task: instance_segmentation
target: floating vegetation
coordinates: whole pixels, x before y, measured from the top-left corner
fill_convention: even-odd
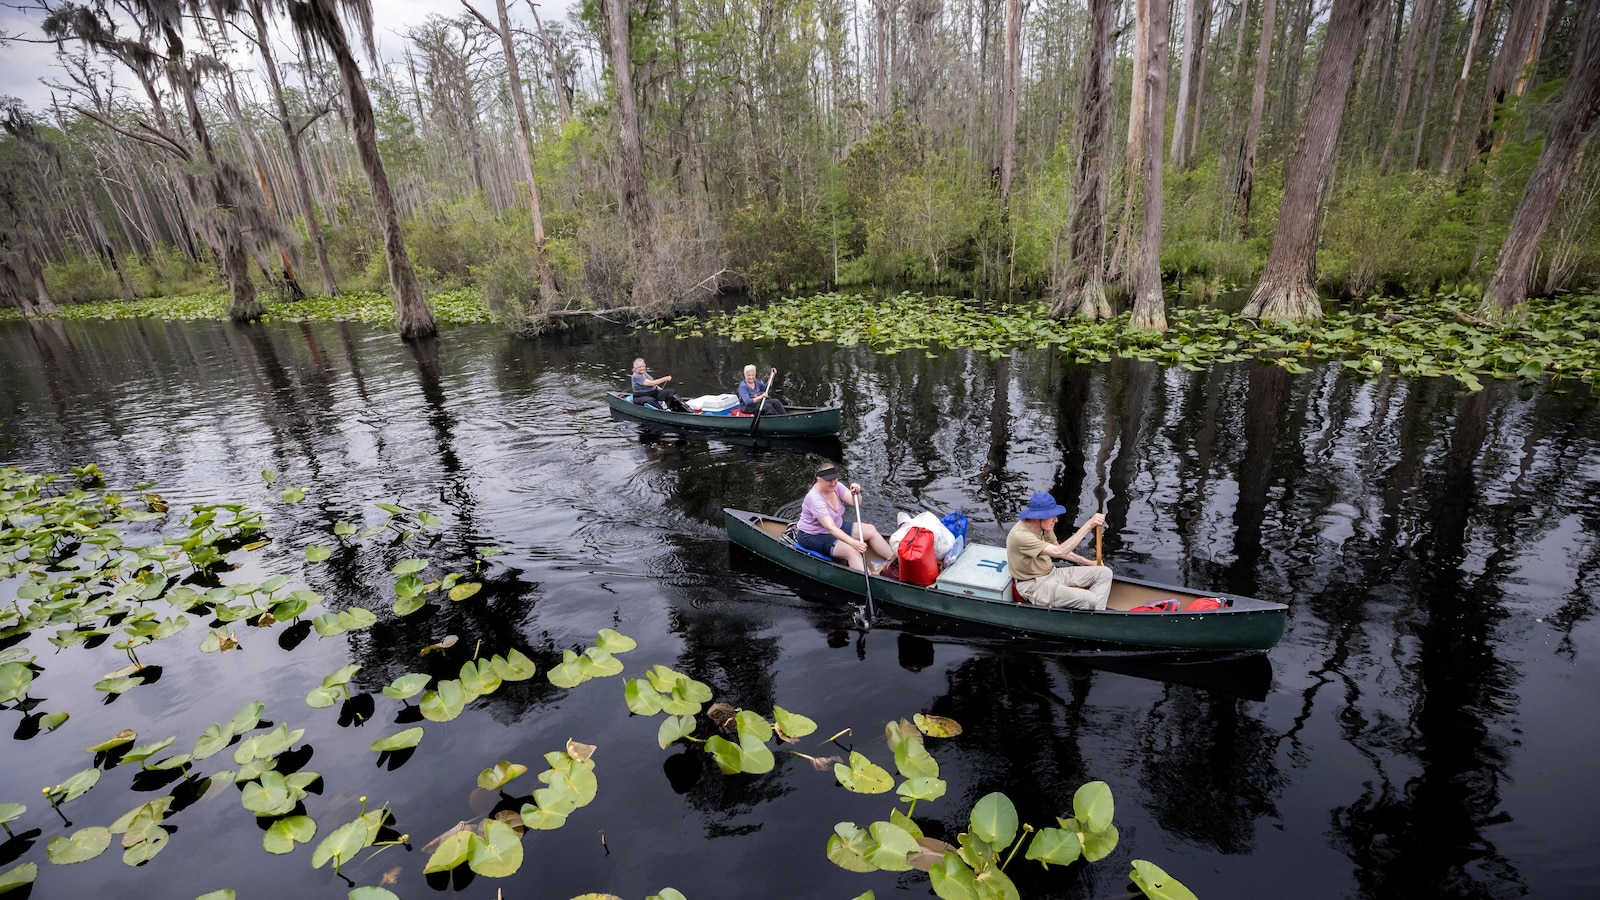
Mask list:
[[[128,301],[116,300],[62,304],[57,312],[37,317],[70,320],[101,320],[156,319],[168,321],[227,320],[230,301],[225,290],[198,294],[149,298]],[[333,297],[316,297],[294,302],[275,301],[262,294],[261,300],[266,311],[262,321],[273,322],[351,321],[392,327],[395,317],[394,303],[386,292],[360,291]],[[494,321],[482,295],[475,287],[437,292],[426,298],[437,323],[444,325],[484,324]],[[21,320],[20,309],[0,309],[0,320]]]
[[[863,345],[884,354],[966,348],[997,357],[1019,349],[1056,349],[1072,362],[1094,365],[1118,356],[1197,370],[1214,364],[1253,360],[1269,361],[1297,374],[1309,370],[1304,363],[1338,359],[1343,367],[1364,375],[1449,376],[1475,391],[1485,378],[1536,381],[1546,377],[1595,385],[1600,379],[1600,294],[1568,295],[1530,300],[1523,321],[1503,327],[1476,317],[1476,302],[1452,296],[1365,299],[1355,311],[1337,310],[1319,322],[1295,323],[1248,319],[1211,308],[1171,309],[1166,333],[1130,329],[1127,315],[1104,321],[1051,319],[1043,302],[993,304],[908,293],[880,300],[854,295],[828,293],[699,317],[682,316],[657,327],[679,337],[715,334],[737,341],[808,343],[828,340],[842,346]]]
[[[888,819],[870,823],[865,829],[853,822],[838,822],[825,847],[828,859],[843,869],[856,872],[921,870],[928,873],[934,893],[945,900],[972,900],[976,898],[1018,898],[1018,891],[1005,869],[1018,852],[1044,866],[1101,861],[1117,847],[1119,835],[1112,821],[1114,806],[1109,785],[1095,780],[1080,787],[1072,798],[1072,815],[1056,817],[1057,827],[1037,827],[1021,822],[1013,801],[1000,791],[987,794],[970,809],[968,830],[959,834],[955,845],[925,835],[913,818],[918,801],[935,801],[946,793],[937,762],[924,746],[924,736],[952,736],[960,733],[960,725],[947,718],[917,715],[915,723],[903,720],[886,724],[885,735],[902,782],[896,795],[910,803],[908,810],[892,809]],[[871,794],[887,793],[894,786],[894,775],[852,750],[850,764],[837,763],[834,770],[840,783],[853,792]],[[1147,897],[1175,900],[1194,896],[1187,888],[1153,864],[1137,859],[1130,878]]]
[[[237,557],[273,545],[264,515],[238,504],[204,504],[178,517],[143,484],[134,496],[107,490],[91,465],[65,478],[0,467],[0,577],[16,594],[0,604],[0,707],[61,724],[67,713],[31,713],[33,693],[50,674],[20,642],[41,631],[59,648],[90,650],[116,633],[130,664],[105,676],[96,689],[158,691],[160,667],[141,664],[134,650],[184,633],[190,615],[204,622],[200,651],[239,649],[238,629],[260,633],[325,605],[322,597],[281,575],[263,574],[261,582],[222,581],[242,568]],[[306,844],[312,868],[339,870],[368,849],[412,848],[389,805],[352,810],[347,799],[328,800],[344,823],[325,831],[306,805],[324,790],[324,775],[302,768],[312,754],[303,729],[287,721],[266,721],[264,702],[250,699],[226,721],[209,723],[192,741],[178,733],[143,742],[135,728],[122,728],[83,748],[94,764],[41,791],[63,826],[49,838],[44,855],[55,866],[96,859],[116,842],[126,866],[148,865],[181,833],[173,818],[204,795],[230,786],[237,792],[239,813],[257,821],[264,853],[286,855]],[[826,858],[851,872],[925,870],[940,898],[1016,897],[1005,869],[1016,855],[1051,866],[1101,859],[1117,845],[1109,788],[1097,781],[1078,790],[1072,813],[1043,828],[1020,824],[1010,799],[990,793],[972,809],[969,829],[952,845],[925,836],[914,818],[918,805],[944,799],[948,787],[924,739],[957,737],[962,727],[946,717],[919,715],[884,728],[895,774],[860,751],[838,744],[848,727],[827,738],[848,756],[813,756],[786,748],[854,793],[894,795],[908,806],[864,827],[841,821],[826,844]],[[494,808],[445,832],[409,859],[426,874],[450,873],[462,866],[482,877],[507,877],[521,869],[527,833],[561,828],[593,802],[600,792],[594,746],[569,739],[563,749],[545,754],[537,786],[518,781],[531,768],[514,760],[499,760],[478,772],[475,788],[497,797]],[[778,767],[778,748],[818,733],[815,720],[775,704],[770,717],[714,700],[710,686],[661,664],[622,684],[625,706],[638,716],[664,715],[656,736],[663,750],[679,740],[699,745],[725,776],[762,775]],[[539,674],[535,662],[515,646],[486,655],[480,645],[450,673],[403,673],[378,690],[399,707],[394,722],[453,722],[476,700]],[[478,591],[452,595],[468,575],[421,581],[431,563],[406,543],[441,525],[436,515],[380,502],[385,521],[363,533],[352,523],[335,524],[331,540],[341,544],[379,536],[400,561],[389,570],[405,583],[397,597],[443,592],[467,603]],[[113,821],[75,828],[62,809],[122,766],[137,766],[134,789],[176,782],[171,793],[141,801]],[[623,656],[638,647],[632,638],[605,627],[588,648],[567,649],[545,677],[559,689],[624,672]],[[373,695],[350,693],[361,666],[352,662],[306,685],[305,704],[315,711],[344,703],[340,724],[373,717]],[[293,628],[331,636],[374,625],[377,613],[353,607],[325,611]],[[414,726],[376,737],[369,745],[392,770],[405,761],[425,737],[425,727]],[[1131,879],[1151,898],[1193,896],[1160,868],[1137,860]],[[0,893],[36,883],[39,865],[30,861],[0,873]],[[30,814],[25,804],[0,797],[0,824],[8,834]],[[385,888],[350,884],[349,898],[380,900],[396,896]],[[448,634],[417,652],[445,656],[461,642]],[[476,550],[471,578],[498,549]],[[682,893],[666,887],[652,898],[684,900]],[[513,783],[529,784],[527,795],[507,794]],[[330,796],[345,799],[355,792],[335,785]],[[234,897],[227,887],[205,897]],[[162,615],[161,602],[180,614]]]

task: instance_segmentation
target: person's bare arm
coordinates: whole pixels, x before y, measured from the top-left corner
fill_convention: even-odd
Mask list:
[[[1051,545],[1047,552],[1052,556],[1070,561],[1080,565],[1095,565],[1095,562],[1076,553],[1076,548],[1096,526],[1103,526],[1105,522],[1104,514],[1097,513],[1092,516],[1067,539],[1056,545]]]

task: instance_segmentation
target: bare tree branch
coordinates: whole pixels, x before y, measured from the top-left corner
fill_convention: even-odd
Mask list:
[[[141,120],[135,120],[138,126],[150,135],[141,134],[121,127],[99,114],[80,105],[74,105],[70,108],[122,135],[162,149],[186,162],[190,161],[190,156],[186,149],[173,138]]]

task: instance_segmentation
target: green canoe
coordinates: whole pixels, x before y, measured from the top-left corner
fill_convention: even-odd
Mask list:
[[[690,413],[682,413],[634,404],[629,394],[622,392],[607,392],[606,400],[613,411],[641,420],[695,430],[766,436],[813,437],[837,435],[842,423],[842,413],[840,407],[789,407],[786,415],[761,415],[759,423],[753,423],[753,417]]]
[[[1003,575],[1004,548],[968,546],[932,587],[918,587],[884,575],[870,576],[873,600],[923,613],[959,619],[1038,636],[1082,640],[1146,649],[1222,651],[1264,651],[1275,645],[1286,629],[1287,605],[1217,592],[1204,592],[1118,577],[1114,582],[1106,611],[1043,608],[1016,602],[1007,576]],[[865,596],[865,575],[838,562],[825,561],[793,546],[791,521],[748,511],[724,508],[725,529],[732,543],[803,576],[839,591]],[[1226,604],[1222,608],[1201,611],[1129,612],[1132,608],[1170,598],[1178,598],[1180,606],[1203,596],[1217,598]],[[977,570],[991,575],[988,579],[972,578],[969,585],[948,577]]]

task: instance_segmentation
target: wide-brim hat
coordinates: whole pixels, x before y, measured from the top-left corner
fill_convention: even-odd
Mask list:
[[[1042,520],[1062,515],[1066,512],[1066,508],[1056,502],[1050,493],[1044,491],[1034,492],[1031,497],[1028,506],[1021,511],[1018,519],[1029,520]]]

